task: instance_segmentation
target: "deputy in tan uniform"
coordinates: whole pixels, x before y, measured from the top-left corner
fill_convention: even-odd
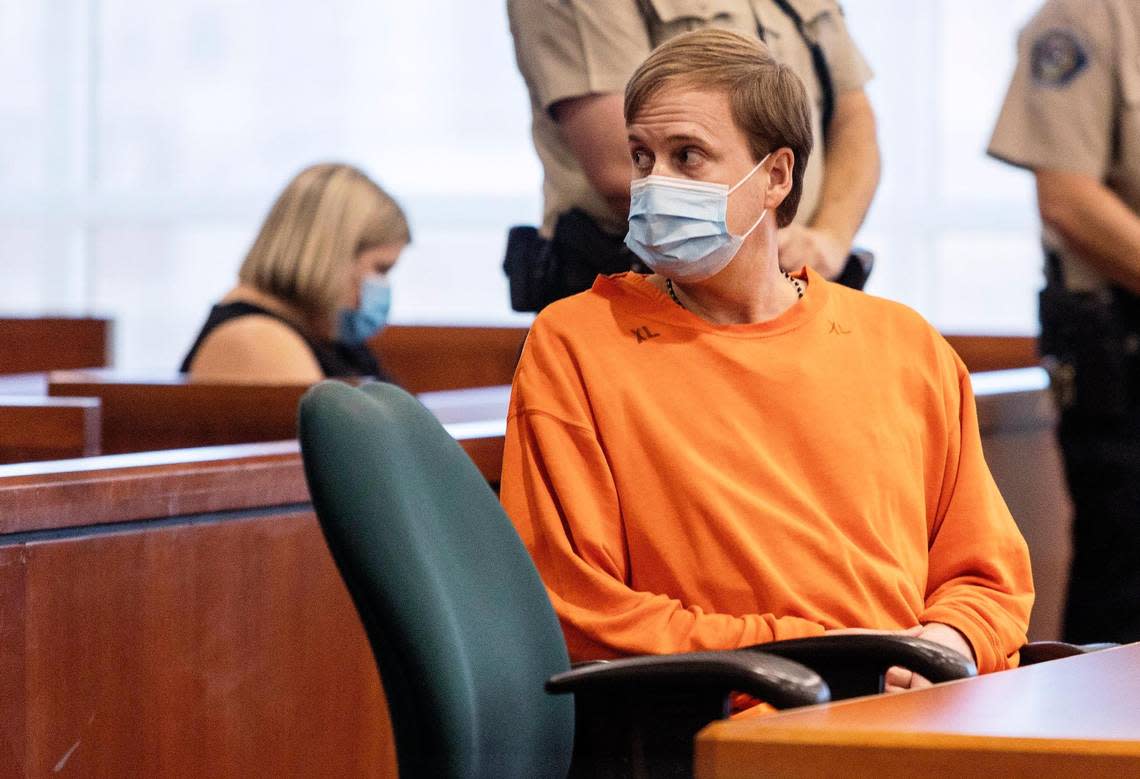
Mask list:
[[[1018,64],[989,148],[989,154],[1035,173],[1046,260],[1047,285],[1041,296],[1041,352],[1046,356],[1061,414],[1058,433],[1074,505],[1073,557],[1065,619],[1065,639],[1078,642],[1140,640],[1140,3],[1135,0],[1049,0],[1020,34]]]
[[[544,168],[544,219],[538,235],[550,239],[560,218],[572,212],[585,215],[601,234],[621,238],[626,233],[629,202],[630,159],[621,105],[627,79],[655,46],[680,33],[707,26],[715,26],[762,38],[778,60],[791,66],[805,84],[811,102],[816,151],[809,158],[797,221],[780,232],[780,261],[785,270],[796,270],[806,264],[831,279],[841,272],[879,181],[879,158],[874,115],[863,88],[872,73],[848,33],[840,6],[833,0],[508,0],[508,12],[519,66],[531,97],[533,141]],[[600,246],[605,243],[597,235],[585,240],[576,236],[562,244]],[[578,279],[583,290],[594,280],[592,272]]]

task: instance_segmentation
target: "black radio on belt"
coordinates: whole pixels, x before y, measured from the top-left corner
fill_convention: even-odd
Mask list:
[[[622,240],[603,231],[590,216],[580,209],[573,209],[558,217],[552,239],[546,240],[532,226],[515,226],[509,232],[503,268],[509,280],[512,309],[518,311],[537,312],[553,301],[589,289],[597,275],[629,271],[646,272],[645,268],[626,246]]]
[[[1071,291],[1064,288],[1059,257],[1050,252],[1047,261],[1048,283],[1039,296],[1041,328],[1039,350],[1049,371],[1055,396],[1062,410],[1073,411],[1089,416],[1112,416],[1125,413],[1140,400],[1140,298],[1117,287],[1091,291]]]

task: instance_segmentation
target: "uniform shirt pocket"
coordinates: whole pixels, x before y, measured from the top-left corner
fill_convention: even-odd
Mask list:
[[[804,25],[804,35],[811,42],[819,45],[827,62],[834,89],[839,93],[860,89],[872,77],[872,72],[849,33],[843,13],[838,3],[833,0],[788,0],[789,5],[798,13]]]
[[[647,16],[654,45],[659,45],[670,38],[688,31],[709,27],[728,29],[752,37],[756,37],[756,19],[748,0],[641,0],[647,8]]]
[[[788,4],[797,12],[803,22],[809,27],[826,15],[840,11],[837,5],[833,0],[788,0]]]

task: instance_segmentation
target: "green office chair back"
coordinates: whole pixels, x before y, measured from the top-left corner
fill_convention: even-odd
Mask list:
[[[560,628],[537,571],[492,490],[459,445],[415,398],[391,384],[370,384],[358,389],[330,380],[311,389],[301,401],[299,433],[305,471],[317,515],[331,551],[357,607],[375,655],[391,714],[402,777],[520,777],[565,776],[573,742],[573,698],[544,693],[547,678],[570,667]]]

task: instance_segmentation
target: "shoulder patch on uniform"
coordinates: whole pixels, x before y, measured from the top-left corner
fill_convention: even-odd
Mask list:
[[[1071,31],[1063,29],[1053,29],[1039,36],[1033,44],[1031,55],[1032,75],[1036,84],[1048,87],[1065,87],[1089,65],[1088,54],[1076,35]]]

